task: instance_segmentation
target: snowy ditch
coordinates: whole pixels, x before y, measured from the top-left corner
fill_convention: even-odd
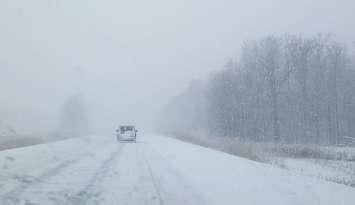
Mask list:
[[[306,176],[313,177],[337,183],[355,187],[355,147],[331,147],[311,145],[305,145],[295,144],[291,145],[287,144],[266,143],[256,142],[246,142],[234,138],[216,137],[206,137],[206,135],[196,134],[174,133],[169,135],[167,135],[175,138],[195,144],[225,152],[234,155],[269,164],[301,174]]]

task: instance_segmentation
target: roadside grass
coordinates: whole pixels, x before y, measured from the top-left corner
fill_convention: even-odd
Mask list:
[[[20,147],[29,146],[38,144],[45,143],[45,140],[39,137],[15,137],[17,138],[4,139],[0,139],[0,151],[2,150],[15,148]]]
[[[56,132],[52,132],[54,133],[38,134],[29,135],[25,135],[7,136],[9,137],[1,136],[0,139],[0,151],[8,149],[10,149],[28,146],[40,144],[57,141],[75,137],[76,136],[81,136],[68,132],[60,132],[62,133]]]

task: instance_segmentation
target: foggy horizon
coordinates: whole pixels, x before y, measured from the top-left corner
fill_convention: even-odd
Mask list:
[[[1,83],[0,94],[0,113],[2,122],[13,127],[20,133],[31,133],[52,131],[58,129],[60,112],[66,101],[73,95],[84,94],[92,115],[91,130],[109,131],[116,125],[122,123],[136,123],[147,128],[154,128],[155,114],[159,112],[172,96],[177,95],[185,90],[192,79],[205,79],[213,72],[221,69],[230,58],[237,59],[243,42],[269,35],[279,35],[288,34],[303,35],[330,34],[338,41],[348,45],[353,53],[355,30],[353,24],[355,5],[352,0],[332,1],[288,1],[276,0],[265,2],[252,0],[247,3],[240,1],[132,1],[128,2],[116,1],[49,1],[41,0],[35,1],[14,0],[0,2],[0,79]]]

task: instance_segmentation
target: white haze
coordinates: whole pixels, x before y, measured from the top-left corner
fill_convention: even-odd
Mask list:
[[[350,44],[355,38],[355,5],[353,0],[301,0],[297,1],[289,0],[252,1],[230,0],[209,1],[205,0],[153,0],[149,1],[89,0],[0,0],[0,119],[24,133],[43,132],[56,129],[63,104],[71,96],[81,92],[86,97],[93,120],[91,125],[93,130],[108,130],[118,123],[135,123],[141,126],[150,127],[154,126],[154,116],[170,97],[184,90],[192,79],[206,77],[211,71],[221,68],[227,59],[236,55],[243,41],[271,34],[281,34],[285,33],[298,34],[332,33],[338,41]]]

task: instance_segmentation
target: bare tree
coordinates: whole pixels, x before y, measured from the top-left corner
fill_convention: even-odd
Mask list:
[[[287,35],[281,37],[269,36],[256,41],[250,41],[243,44],[238,61],[229,61],[221,71],[214,73],[204,86],[193,85],[182,95],[176,97],[168,110],[178,110],[169,116],[173,119],[182,119],[177,117],[182,110],[186,112],[184,121],[187,125],[196,124],[204,118],[208,118],[200,128],[206,129],[215,134],[253,140],[265,140],[278,139],[291,142],[309,142],[338,144],[342,142],[344,136],[355,136],[355,66],[349,60],[349,56],[345,47],[339,43],[332,40],[330,36],[319,35],[312,37],[293,36]],[[197,109],[202,103],[206,109]],[[173,124],[182,124],[180,120],[176,120]],[[183,129],[192,129],[185,125]]]

